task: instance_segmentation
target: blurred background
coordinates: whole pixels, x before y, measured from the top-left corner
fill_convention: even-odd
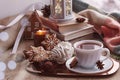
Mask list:
[[[38,2],[43,2],[49,4],[50,2],[50,0],[0,0],[0,19],[5,17],[19,13],[25,9],[25,8],[31,4]],[[98,8],[99,9],[109,13],[110,12],[119,12],[120,14],[120,0],[82,0],[82,1],[87,3],[93,6]]]
[[[120,12],[120,0],[82,0],[82,1],[87,3],[99,9],[109,13],[114,12]]]
[[[31,4],[38,2],[41,2],[50,3],[50,0],[0,0],[0,19],[5,17],[19,13],[22,11]]]

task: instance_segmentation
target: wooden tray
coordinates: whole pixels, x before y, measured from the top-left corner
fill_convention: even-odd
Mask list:
[[[65,65],[58,66],[56,70],[56,73],[48,73],[50,74],[46,73],[42,73],[41,71],[36,71],[38,70],[33,69],[33,65],[29,63],[28,64],[26,67],[26,70],[33,73],[37,73],[43,75],[56,76],[106,76],[114,74],[116,71],[117,73],[117,71],[119,68],[119,62],[118,62],[113,59],[111,59],[113,62],[113,67],[108,71],[102,73],[96,74],[92,75],[94,74],[88,74],[78,73],[72,72],[67,69]]]

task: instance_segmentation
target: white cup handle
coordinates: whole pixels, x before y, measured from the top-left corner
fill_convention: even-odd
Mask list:
[[[103,56],[106,56],[104,59],[100,60],[102,62],[109,58],[110,57],[110,53],[109,49],[105,48],[102,48],[101,53],[102,54],[104,52],[107,54]]]

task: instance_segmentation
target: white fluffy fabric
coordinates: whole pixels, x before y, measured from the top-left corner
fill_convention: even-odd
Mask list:
[[[97,8],[105,11],[106,12],[114,12],[112,11],[116,12],[120,11],[120,6],[119,6],[120,4],[120,0],[91,0],[93,1],[89,0],[82,0],[82,1],[87,3]]]

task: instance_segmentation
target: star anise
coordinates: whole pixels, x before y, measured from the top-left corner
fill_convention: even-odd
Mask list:
[[[100,60],[96,62],[98,69],[102,70],[103,68],[104,70],[104,66],[103,62],[101,62]]]
[[[45,6],[42,10],[44,18],[45,17],[49,17],[51,12],[50,11],[50,5],[45,5]]]
[[[78,17],[77,19],[76,17],[76,21],[80,23],[81,23],[85,21],[85,18]]]

